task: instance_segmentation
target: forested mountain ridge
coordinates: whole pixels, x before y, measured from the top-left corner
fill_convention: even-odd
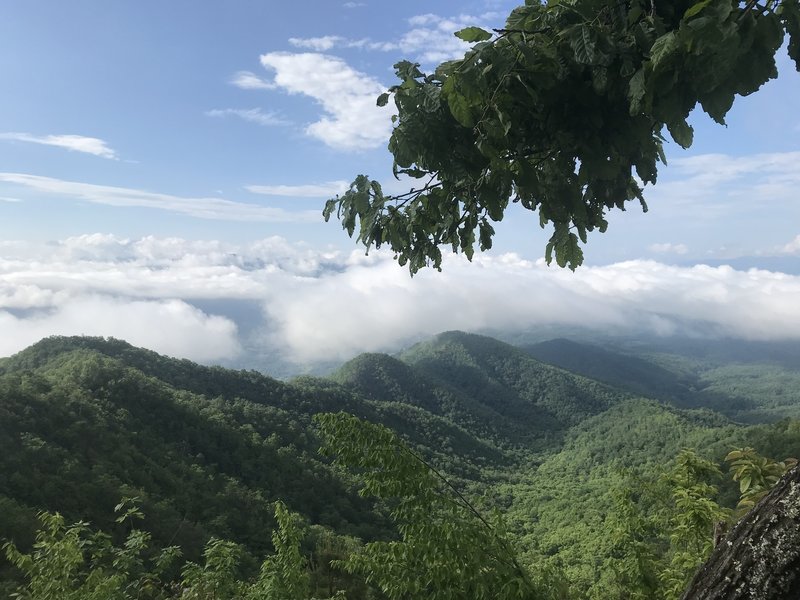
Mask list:
[[[330,377],[365,397],[379,401],[397,401],[421,407],[460,425],[478,437],[492,440],[504,447],[524,447],[529,450],[549,448],[558,443],[563,432],[587,417],[603,411],[631,394],[542,363],[514,347],[489,337],[453,331],[443,333],[416,345],[396,357],[383,354],[363,354],[344,365]]]
[[[312,414],[343,410],[399,430],[419,451],[444,463],[453,474],[479,479],[479,465],[508,465],[512,459],[494,444],[478,438],[446,419],[415,406],[382,398],[374,402],[329,380],[304,377],[288,384],[251,371],[239,372],[164,357],[117,340],[51,337],[0,363],[0,499],[9,518],[0,522],[0,538],[30,539],[36,510],[57,510],[75,519],[88,517],[100,527],[113,527],[109,510],[123,496],[138,496],[151,520],[157,542],[169,541],[199,551],[210,534],[235,540],[259,555],[269,548],[268,532],[273,524],[268,503],[279,498],[313,522],[368,539],[385,532],[383,522],[318,455],[310,421]]]
[[[642,396],[677,403],[684,403],[692,393],[691,387],[696,382],[695,378],[674,372],[637,356],[628,355],[595,345],[586,344],[563,338],[522,346],[523,350],[538,360],[609,384],[619,388],[629,390]]]
[[[314,521],[341,528],[348,519],[363,526],[368,507],[318,459],[307,437],[308,423],[295,412],[261,402],[205,396],[174,387],[108,356],[82,348],[51,357],[43,366],[32,370],[8,371],[0,378],[1,420],[0,432],[1,498],[14,504],[17,513],[30,515],[40,509],[57,510],[72,518],[87,516],[98,525],[109,525],[110,509],[124,496],[138,496],[155,525],[155,539],[199,550],[210,534],[236,539],[260,555],[270,545],[263,533],[274,524],[267,503],[280,496],[297,505]],[[297,393],[277,381],[271,391],[287,405]],[[321,495],[307,495],[307,489],[320,489]]]
[[[555,369],[531,357],[519,349],[489,337],[455,331],[440,334],[407,350],[400,356],[407,362],[437,380],[502,412],[512,410],[520,405],[533,405],[549,415],[553,422],[540,429],[563,428],[576,424],[588,416],[602,412],[626,396],[618,390],[583,377],[577,377],[561,369]]]
[[[753,342],[733,340],[726,344],[709,340],[683,340],[671,343],[656,341],[626,349],[613,349],[561,338],[533,344],[524,344],[521,348],[538,360],[605,383],[637,395],[657,399],[683,408],[710,408],[735,420],[751,423],[767,422],[787,417],[800,418],[800,345],[787,342]]]
[[[310,522],[366,541],[393,535],[382,504],[375,505],[355,494],[355,480],[318,455],[312,414],[343,410],[397,430],[418,454],[437,467],[464,491],[483,498],[479,505],[504,512],[526,561],[562,570],[574,589],[599,585],[616,549],[599,544],[614,517],[616,497],[634,478],[654,476],[686,446],[717,462],[731,449],[750,444],[775,457],[800,454],[800,425],[788,420],[775,426],[743,427],[710,410],[686,410],[651,400],[540,362],[519,349],[483,336],[448,331],[395,357],[379,354],[362,355],[342,366],[331,378],[301,377],[285,383],[254,372],[233,371],[167,358],[120,341],[95,338],[49,338],[0,363],[0,515],[0,538],[12,538],[24,548],[30,543],[37,509],[58,510],[74,521],[82,517],[108,532],[119,531],[110,510],[123,496],[138,496],[156,545],[179,544],[189,559],[196,558],[210,535],[233,540],[245,547],[245,573],[270,549],[269,532],[275,527],[270,502],[280,499]],[[735,504],[736,490],[726,483],[721,498]]]

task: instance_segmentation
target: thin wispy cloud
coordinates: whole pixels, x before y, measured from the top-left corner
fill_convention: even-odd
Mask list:
[[[375,105],[375,100],[387,87],[372,77],[354,69],[341,58],[324,53],[339,48],[356,48],[389,52],[397,51],[428,64],[463,56],[470,46],[453,35],[455,31],[471,25],[486,26],[500,18],[498,13],[491,12],[479,16],[461,15],[450,18],[429,14],[409,18],[409,29],[399,39],[390,41],[377,41],[366,38],[353,39],[338,35],[329,35],[305,38],[291,37],[288,42],[295,47],[314,51],[305,53],[271,52],[261,56],[261,64],[275,75],[271,80],[265,80],[248,71],[239,71],[232,81],[240,87],[250,89],[268,89],[277,87],[291,94],[302,94],[313,98],[323,109],[322,118],[306,127],[305,132],[334,148],[346,150],[365,150],[379,147],[385,143],[391,131],[390,114]]]
[[[0,202],[18,203],[23,201],[21,199],[10,197],[0,197]]]
[[[336,47],[343,48],[369,48],[374,49],[378,46],[367,38],[355,39],[350,39],[340,36],[320,36],[322,37],[302,38],[294,37],[289,39],[289,43],[296,47],[322,52],[330,50]]]
[[[680,243],[676,244],[666,242],[668,243],[657,243],[651,244],[648,248],[651,252],[658,253],[672,253],[682,255],[688,254],[689,249],[687,245]]]
[[[649,191],[649,198],[668,197],[670,204],[685,214],[689,211],[692,216],[714,218],[735,212],[745,211],[751,208],[785,202],[796,204],[796,192],[800,184],[800,171],[797,167],[800,162],[800,151],[790,152],[754,154],[745,156],[734,156],[726,154],[702,154],[671,159],[667,167],[662,167],[661,174],[668,179],[660,182]]]
[[[608,212],[609,231],[623,239],[639,239],[643,251],[651,244],[667,241],[686,245],[694,256],[714,255],[719,258],[773,254],[797,234],[800,221],[800,205],[797,192],[800,187],[800,151],[777,153],[761,153],[741,156],[726,154],[702,154],[687,156],[683,153],[669,159],[668,165],[660,167],[658,185],[646,186],[644,194],[650,209],[646,215],[634,205],[626,212],[612,210]],[[664,232],[675,232],[680,238],[673,240],[660,239]],[[595,236],[601,247],[608,234]],[[591,259],[594,251],[590,240],[587,256]],[[616,257],[624,256],[627,250],[614,250]],[[726,247],[725,251],[716,252],[722,246]]]
[[[76,135],[52,135],[38,136],[27,133],[13,132],[8,132],[4,133],[0,133],[0,139],[14,141],[38,144],[63,148],[72,151],[84,153],[108,159],[117,159],[117,155],[115,151],[108,146],[107,142],[99,138]]]
[[[322,52],[326,52],[336,48],[358,48],[388,52],[397,52],[419,61],[427,66],[432,66],[446,60],[461,58],[472,45],[455,37],[454,32],[469,26],[478,26],[488,28],[499,26],[502,22],[502,14],[495,12],[488,12],[477,16],[467,15],[460,15],[453,17],[445,17],[430,13],[411,17],[408,21],[409,29],[396,39],[379,41],[366,38],[349,38],[337,35],[333,35],[305,38],[292,37],[288,41],[296,47]]]
[[[197,198],[183,197],[128,188],[69,181],[54,178],[18,173],[0,173],[0,182],[21,186],[48,195],[61,196],[107,206],[124,207],[137,207],[161,210],[204,219],[236,221],[283,222],[312,222],[321,220],[319,211],[288,211],[283,209],[233,201],[217,198]]]
[[[386,50],[398,50],[404,54],[415,56],[417,60],[429,66],[435,65],[443,61],[461,58],[471,45],[455,37],[454,33],[466,27],[475,26],[489,29],[503,25],[504,14],[500,12],[487,12],[479,15],[468,15],[464,14],[448,17],[430,13],[413,17],[408,20],[409,28],[397,41],[385,44],[381,49]]]
[[[230,80],[231,84],[242,89],[257,90],[274,89],[275,85],[268,81],[249,71],[238,71]]]
[[[261,64],[269,71],[274,73],[273,84],[287,93],[309,96],[319,105],[323,113],[320,119],[304,128],[307,134],[334,148],[344,150],[361,150],[379,147],[385,143],[391,131],[390,112],[384,108],[377,107],[375,103],[376,97],[385,90],[385,86],[372,77],[355,70],[340,58],[320,53],[301,53],[273,52],[260,56]]]
[[[260,108],[244,109],[236,109],[228,108],[226,109],[215,109],[207,111],[204,115],[218,118],[235,117],[264,126],[279,126],[288,125],[289,121],[285,120],[276,113],[272,112],[263,112]]]
[[[296,47],[310,49],[315,51],[322,52],[329,50],[347,40],[340,36],[321,36],[323,37],[302,38],[293,37],[288,39],[289,43]]]
[[[343,180],[338,180],[319,184],[289,185],[250,185],[245,187],[249,192],[271,196],[296,197],[319,198],[328,198],[345,192],[348,188],[348,183]]]

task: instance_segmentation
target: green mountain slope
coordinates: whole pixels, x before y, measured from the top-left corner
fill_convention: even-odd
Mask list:
[[[190,558],[210,535],[233,539],[258,556],[270,548],[269,533],[273,525],[269,503],[279,498],[313,522],[367,539],[386,534],[385,520],[354,492],[351,483],[320,458],[310,421],[312,414],[344,410],[374,422],[384,423],[401,433],[414,448],[456,477],[480,480],[484,465],[506,466],[511,460],[507,454],[447,419],[412,403],[387,399],[373,400],[332,381],[306,377],[287,384],[253,372],[237,372],[164,357],[121,341],[96,338],[49,338],[0,363],[0,502],[14,518],[0,521],[0,537],[29,538],[36,510],[58,511],[73,519],[88,518],[103,529],[114,529],[110,509],[124,496],[138,496],[157,542],[181,544]]]
[[[236,540],[258,555],[270,547],[267,533],[273,525],[268,502],[282,497],[313,521],[345,530],[367,526],[358,533],[371,536],[369,507],[316,456],[308,432],[308,415],[265,403],[263,394],[256,401],[211,397],[180,389],[100,352],[79,348],[40,361],[36,350],[51,350],[47,343],[29,350],[24,358],[33,370],[6,370],[0,379],[0,494],[31,510],[57,510],[72,518],[87,516],[100,525],[111,527],[109,510],[124,496],[138,496],[150,520],[149,526],[160,543],[172,540],[185,548],[199,549],[209,534]],[[270,392],[285,405],[303,396],[280,382],[272,382]],[[165,370],[173,363],[162,359]],[[327,404],[319,399],[314,408]]]
[[[596,347],[558,341],[538,346],[539,357],[606,380],[606,384],[540,361],[523,350],[484,336],[447,332],[415,346],[398,357],[367,353],[345,364],[330,378],[301,377],[286,383],[249,371],[233,371],[164,357],[117,340],[94,338],[49,338],[0,363],[0,536],[29,546],[37,509],[58,510],[70,520],[87,519],[100,529],[120,534],[110,510],[123,496],[137,496],[157,545],[179,544],[188,558],[195,560],[210,535],[235,540],[247,549],[246,569],[270,549],[269,533],[274,525],[269,503],[279,498],[312,523],[367,540],[392,536],[383,505],[374,505],[354,493],[356,476],[333,468],[318,455],[312,414],[343,410],[393,428],[417,452],[440,469],[486,511],[498,508],[505,514],[527,564],[561,568],[573,589],[587,590],[601,582],[614,558],[605,528],[614,515],[615,494],[636,478],[656,477],[684,446],[694,447],[717,463],[733,447],[751,445],[776,458],[800,454],[800,424],[787,419],[773,426],[744,427],[711,410],[684,410],[702,398],[746,399],[749,416],[761,411],[768,418],[793,415],[796,380],[789,367],[731,363],[698,363],[695,368],[686,357],[664,353],[633,357]],[[729,506],[738,492],[729,484],[722,492]],[[0,563],[0,591],[5,574]]]
[[[580,343],[561,338],[522,347],[523,350],[538,360],[643,396],[690,406],[696,378],[681,375],[639,357],[616,352],[599,346]]]
[[[421,371],[440,384],[492,409],[530,432],[549,432],[562,430],[607,409],[628,395],[608,386],[542,363],[519,349],[488,337],[458,332],[446,332],[415,346],[402,355],[403,360]]]
[[[709,408],[740,421],[752,423],[771,421],[787,417],[800,417],[800,366],[793,367],[798,344],[778,343],[730,342],[726,344],[696,341],[639,347],[639,355],[632,354],[632,349],[624,352],[563,339],[556,339],[523,346],[525,351],[539,360],[597,380],[641,396],[653,398],[686,408]]]

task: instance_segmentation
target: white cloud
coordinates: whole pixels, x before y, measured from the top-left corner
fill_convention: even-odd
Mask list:
[[[296,47],[312,50],[316,52],[326,52],[336,47],[343,48],[368,48],[375,49],[379,44],[370,41],[369,38],[350,39],[340,36],[330,36],[326,36],[307,38],[289,38],[289,43]]]
[[[441,330],[517,329],[549,324],[581,326],[626,332],[642,330],[661,335],[674,333],[720,335],[758,339],[800,339],[800,319],[795,298],[800,297],[800,277],[755,270],[744,272],[727,267],[674,267],[651,261],[632,261],[603,267],[583,268],[576,273],[550,268],[509,255],[492,258],[484,256],[473,266],[460,259],[449,257],[443,273],[422,273],[412,280],[388,258],[352,262],[345,270],[297,282],[267,304],[270,316],[280,324],[279,337],[297,360],[320,360],[334,356],[346,358],[359,352],[391,350]]]
[[[215,109],[206,111],[205,115],[212,117],[225,117],[232,116],[240,118],[247,121],[256,123],[263,126],[287,125],[289,122],[282,118],[276,113],[273,112],[263,113],[260,108],[244,109]]]
[[[501,19],[501,13],[490,12],[479,16],[463,15],[448,18],[433,14],[428,14],[411,17],[408,21],[409,29],[396,40],[378,41],[367,38],[352,39],[336,35],[331,35],[308,38],[290,38],[289,42],[296,47],[309,49],[318,52],[326,52],[336,48],[362,48],[390,52],[399,52],[422,63],[427,67],[431,67],[443,61],[462,58],[472,45],[455,37],[454,32],[469,26],[476,26],[488,28],[496,27]]]
[[[384,144],[392,131],[388,109],[375,106],[376,99],[387,87],[374,78],[354,69],[341,58],[322,53],[338,48],[360,48],[385,51],[397,51],[428,64],[463,56],[470,46],[453,35],[455,31],[471,25],[486,26],[500,18],[500,13],[491,12],[479,16],[461,15],[451,18],[430,14],[414,17],[409,20],[410,29],[395,41],[374,41],[367,38],[350,39],[336,34],[307,38],[292,37],[288,40],[293,46],[314,51],[305,53],[271,52],[261,56],[262,66],[275,73],[272,80],[265,80],[248,71],[239,71],[231,82],[246,89],[266,89],[279,88],[291,94],[301,94],[314,99],[323,109],[323,117],[305,127],[306,133],[337,149],[356,150],[376,148]]]
[[[26,133],[0,133],[0,139],[26,142],[44,145],[54,146],[70,150],[89,154],[109,159],[118,159],[114,150],[110,148],[104,140],[98,138],[75,135],[55,135],[37,136]]]
[[[346,42],[345,38],[338,36],[321,36],[323,37],[307,38],[297,38],[295,37],[289,38],[289,43],[296,47],[310,49],[319,52],[327,51],[342,42]]]
[[[261,63],[267,69],[274,72],[274,84],[290,94],[301,94],[314,99],[322,108],[324,115],[317,121],[307,126],[305,130],[307,134],[320,140],[331,147],[344,150],[357,150],[375,148],[385,143],[389,136],[391,128],[390,113],[384,108],[376,107],[376,97],[386,89],[376,79],[355,70],[340,58],[318,53],[299,53],[273,52],[261,56]]]
[[[337,180],[319,184],[291,185],[250,185],[245,187],[249,192],[271,196],[298,197],[321,198],[326,198],[341,194],[348,190],[349,184],[343,180]]]
[[[785,254],[789,254],[800,255],[800,234],[791,241],[782,247],[781,252]]]
[[[272,83],[265,80],[252,72],[246,71],[239,71],[231,78],[230,83],[233,85],[242,89],[274,89],[276,86]]]
[[[62,302],[53,310],[25,318],[17,317],[6,311],[0,310],[0,327],[4,333],[0,341],[0,355],[12,354],[49,335],[77,335],[110,336],[123,339],[134,345],[146,347],[164,354],[205,362],[211,362],[236,356],[240,350],[235,324],[227,318],[211,316],[180,300],[143,301],[89,295],[70,298]]]
[[[345,2],[342,6],[346,8],[351,9],[366,6],[366,3],[362,2],[358,2],[348,1],[349,2]]]
[[[409,28],[397,39],[380,41],[367,38],[348,38],[337,35],[330,35],[308,38],[289,37],[289,41],[293,46],[320,52],[327,52],[335,48],[357,48],[400,53],[407,58],[412,58],[423,64],[425,68],[431,68],[443,61],[462,58],[472,45],[457,38],[454,33],[466,27],[475,26],[491,29],[500,26],[505,13],[492,11],[476,16],[464,14],[452,17],[444,17],[431,13],[415,16],[408,19]]]
[[[18,203],[23,201],[17,198],[7,197],[0,197],[0,202]]]
[[[800,339],[800,313],[797,309],[800,277],[760,270],[738,271],[728,267],[681,267],[640,260],[580,269],[575,273],[522,259],[514,254],[478,256],[473,263],[448,254],[442,273],[422,272],[412,279],[386,252],[344,254],[314,249],[275,238],[244,244],[148,237],[130,240],[102,233],[69,238],[54,244],[0,243],[0,313],[4,348],[21,347],[52,333],[85,333],[120,337],[164,351],[171,333],[177,346],[168,352],[200,358],[187,352],[219,352],[218,356],[233,356],[235,333],[224,311],[197,312],[190,304],[204,298],[221,303],[237,301],[260,305],[263,323],[240,322],[239,342],[256,352],[281,355],[301,363],[348,358],[362,351],[390,351],[449,328],[472,331],[532,328],[541,325],[577,325],[626,333],[644,331],[664,335],[679,333],[759,339]],[[215,331],[222,335],[220,344],[208,340]]]
[[[497,26],[498,15],[494,13],[488,13],[480,16],[462,15],[448,18],[432,14],[422,15],[409,19],[410,29],[396,43],[395,47],[405,54],[412,54],[423,63],[436,64],[446,60],[462,58],[471,45],[455,37],[454,32],[469,26],[475,26],[489,28],[493,25]]]
[[[215,198],[190,198],[126,188],[67,181],[48,177],[17,173],[0,173],[0,181],[25,187],[49,195],[57,195],[104,205],[120,207],[139,207],[162,210],[204,219],[239,221],[282,222],[310,222],[322,220],[318,211],[293,211]]]
[[[681,243],[677,244],[669,243],[654,243],[647,248],[654,253],[673,253],[681,255],[687,254],[689,249],[686,245]]]

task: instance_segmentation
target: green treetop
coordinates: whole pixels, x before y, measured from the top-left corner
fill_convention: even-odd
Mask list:
[[[325,203],[325,219],[336,213],[346,231],[367,247],[387,245],[412,274],[424,266],[441,267],[443,245],[472,258],[476,244],[482,251],[492,247],[493,223],[501,220],[511,201],[538,213],[541,226],[553,223],[554,230],[546,249],[547,260],[574,269],[584,260],[580,242],[586,242],[588,232],[607,229],[606,212],[636,199],[646,211],[643,186],[656,183],[658,162],[664,162],[665,129],[677,144],[688,149],[694,133],[686,118],[697,104],[720,125],[737,97],[752,93],[777,74],[775,55],[788,32],[790,58],[800,64],[800,0],[699,0],[638,0],[614,2],[603,0],[530,0],[510,13],[504,28],[490,32],[471,26],[454,34],[473,45],[462,59],[441,63],[432,73],[423,73],[417,64],[406,61],[394,65],[400,82],[376,100],[381,106],[393,98],[397,108],[389,148],[394,158],[394,174],[419,180],[406,194],[384,195],[380,183],[360,174],[345,194]]]

